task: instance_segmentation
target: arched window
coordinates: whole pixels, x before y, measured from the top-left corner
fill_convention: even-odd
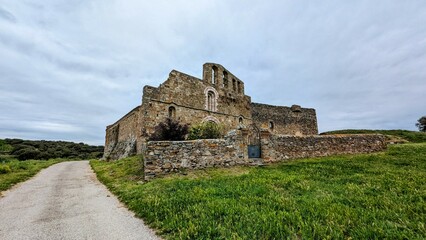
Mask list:
[[[171,106],[170,106],[168,110],[168,117],[171,118],[175,118],[176,116],[176,111],[175,107]]]
[[[210,86],[208,87],[206,87],[204,91],[205,97],[205,110],[215,112],[219,111],[218,110],[218,97],[219,95],[216,89]]]
[[[215,95],[213,91],[209,91],[207,97],[207,109],[210,111],[214,111],[215,109]]]
[[[273,121],[270,121],[269,124],[269,128],[272,132],[274,129],[274,125]]]
[[[243,118],[241,117],[239,117],[239,124],[243,124]]]
[[[214,66],[212,68],[212,75],[211,82],[212,84],[216,84],[217,72],[217,68],[218,67]]]

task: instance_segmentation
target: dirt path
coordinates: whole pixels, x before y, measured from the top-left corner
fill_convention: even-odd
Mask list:
[[[89,165],[88,161],[76,161],[59,163],[41,171],[38,175],[17,187],[3,193],[3,197],[0,198],[0,239],[44,239],[154,239],[158,239],[152,231],[145,226],[141,220],[134,217],[97,179]]]

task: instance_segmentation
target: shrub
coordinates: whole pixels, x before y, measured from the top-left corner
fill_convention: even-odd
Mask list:
[[[188,134],[188,124],[182,124],[178,121],[171,118],[166,118],[164,121],[159,123],[155,128],[154,133],[150,136],[149,140],[154,141],[164,141],[168,140],[175,141],[184,140],[186,135]]]
[[[40,152],[40,154],[38,154],[38,159],[41,159],[46,160],[50,158],[51,158],[51,154],[50,156],[47,152]]]
[[[88,158],[91,159],[97,159],[102,158],[103,154],[103,152],[94,152],[90,153]]]
[[[201,139],[214,139],[221,138],[222,136],[222,130],[221,126],[213,122],[209,121],[191,127],[189,131],[188,139],[190,140]]]
[[[0,152],[9,152],[13,150],[12,146],[8,144],[3,140],[0,140]]]
[[[0,165],[0,174],[4,174],[9,173],[11,172],[11,168],[7,165]]]
[[[35,159],[39,159],[39,157],[40,151],[32,147],[33,148],[29,148],[21,149],[19,150],[14,153],[19,160]]]

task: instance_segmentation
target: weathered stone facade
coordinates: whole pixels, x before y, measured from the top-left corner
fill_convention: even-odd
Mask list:
[[[244,83],[221,65],[207,62],[203,67],[203,80],[174,70],[170,72],[168,79],[158,87],[145,86],[143,89],[142,104],[115,123],[107,127],[106,132],[105,150],[104,157],[108,159],[116,159],[136,153],[143,153],[148,137],[152,134],[156,125],[168,117],[178,119],[181,123],[196,124],[206,121],[213,121],[223,126],[225,132],[239,128],[243,128],[255,124],[258,128],[267,130],[274,134],[297,135],[314,135],[318,133],[315,109],[302,108],[296,104],[291,107],[280,107],[262,104],[252,103],[251,98],[245,94]]]
[[[368,153],[382,150],[386,148],[386,138],[381,135],[353,135],[335,136],[331,135],[319,136],[315,110],[294,105],[290,107],[268,105],[251,102],[251,98],[244,93],[244,83],[221,65],[207,62],[203,67],[203,80],[174,70],[170,72],[168,79],[158,87],[145,86],[143,89],[142,104],[131,111],[115,123],[107,127],[106,134],[104,159],[117,159],[137,153],[144,153],[144,172],[146,180],[173,172],[178,172],[184,169],[201,169],[209,167],[222,167],[238,165],[249,165],[283,161],[296,158],[326,156],[338,154]],[[196,124],[206,121],[212,121],[221,125],[228,134],[222,139],[218,139],[187,141],[146,141],[153,132],[154,128],[168,117],[176,119],[183,123]]]
[[[269,131],[262,131],[260,135],[261,141],[261,159],[249,158],[247,148],[250,143],[250,133],[246,130],[236,130],[231,132],[224,139],[185,141],[170,141],[148,142],[145,156],[144,165],[145,180],[174,172],[179,172],[185,169],[202,169],[210,167],[222,167],[238,165],[249,165],[282,161],[297,158],[327,156],[337,154],[343,154],[366,153],[381,151],[386,148],[386,138],[382,135],[348,135],[336,136],[332,135],[320,136],[279,136],[269,133]]]
[[[140,107],[136,107],[131,111],[114,124],[108,127],[106,134],[104,156],[105,159],[117,159],[125,157],[133,154],[137,151],[136,147],[137,139],[140,134],[138,126],[139,122],[139,115]]]
[[[291,107],[274,106],[263,104],[253,103],[251,104],[252,110],[252,121],[258,126],[262,129],[269,129],[270,132],[274,134],[282,134],[299,136],[306,135],[318,135],[316,114],[314,109],[310,109],[302,108],[298,105],[294,105]]]

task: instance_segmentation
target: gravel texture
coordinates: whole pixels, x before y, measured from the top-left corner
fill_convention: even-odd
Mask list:
[[[138,219],[129,211],[99,182],[87,161],[61,162],[43,170],[33,178],[9,190],[2,193],[3,197],[0,197],[0,239],[4,240],[11,239],[74,239],[159,239],[154,232],[145,226],[142,220]]]

